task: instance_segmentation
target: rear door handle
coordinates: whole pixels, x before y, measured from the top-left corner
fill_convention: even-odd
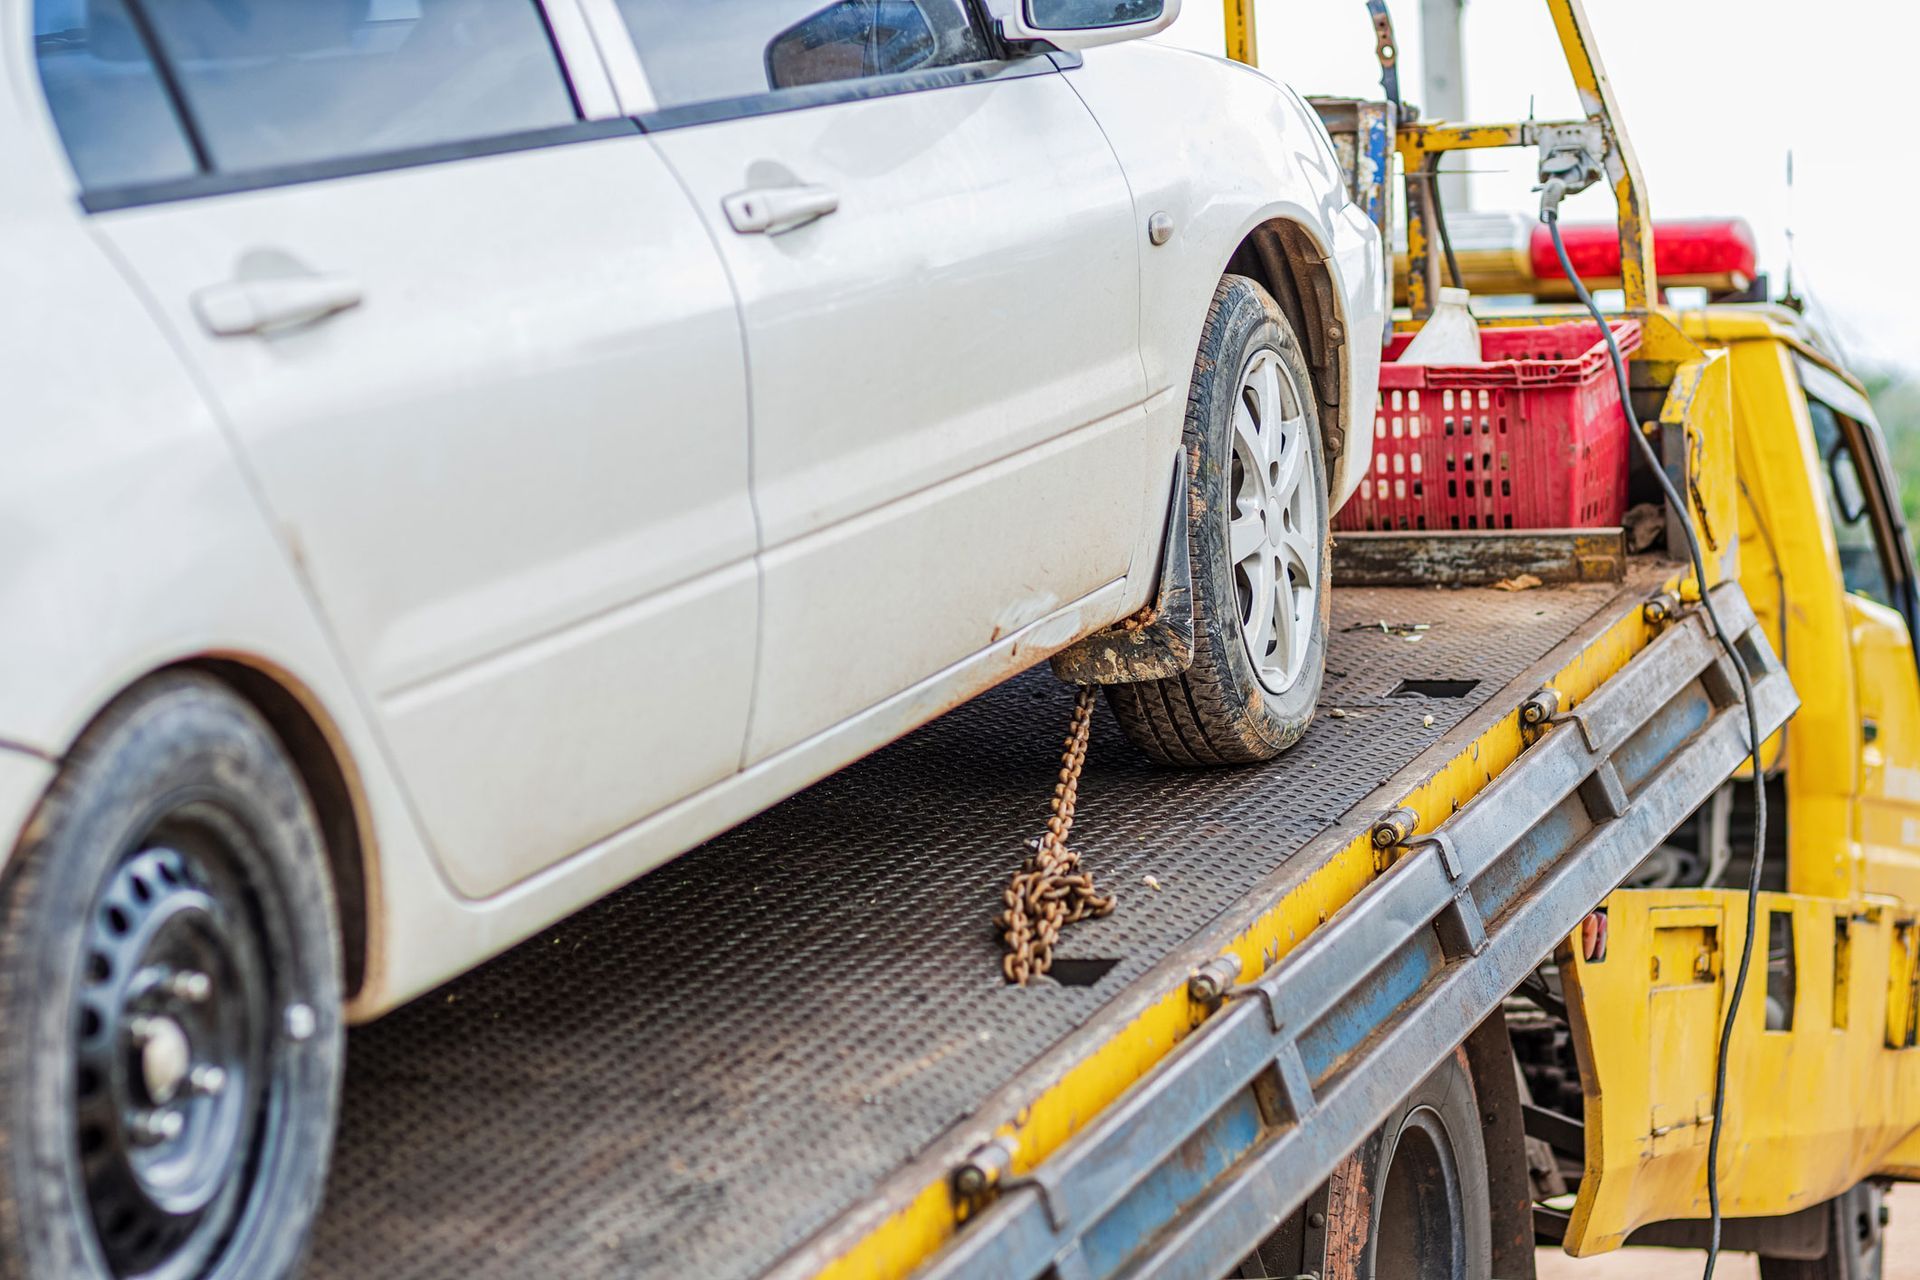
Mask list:
[[[837,210],[840,201],[837,192],[823,185],[798,185],[749,189],[723,197],[722,205],[731,226],[737,233],[777,235],[803,226]]]
[[[237,279],[198,290],[192,297],[193,309],[206,330],[218,337],[259,336],[312,324],[362,303],[363,290],[357,278],[346,274],[300,273],[257,276]]]

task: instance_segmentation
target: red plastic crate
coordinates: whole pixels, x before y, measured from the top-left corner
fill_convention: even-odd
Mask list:
[[[1334,524],[1341,530],[1414,530],[1563,528],[1619,525],[1625,514],[1629,440],[1614,373],[1598,326],[1592,322],[1535,327],[1485,327],[1481,332],[1484,363],[1465,365],[1399,365],[1394,362],[1413,335],[1398,335],[1385,354],[1371,468]],[[1610,324],[1623,355],[1637,349],[1642,335],[1638,321],[1622,319]]]

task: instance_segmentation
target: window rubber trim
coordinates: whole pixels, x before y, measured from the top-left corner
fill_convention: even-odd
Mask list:
[[[385,172],[621,136],[662,131],[851,102],[1056,73],[1081,66],[1080,56],[1049,51],[1007,61],[978,62],[783,90],[659,109],[632,117],[597,119],[471,140],[228,173],[207,172],[156,182],[103,187],[80,192],[79,203],[86,213],[95,214]]]
[[[84,191],[79,204],[90,214],[358,176],[637,134],[641,126],[626,117],[572,123],[453,143],[438,144],[361,156],[343,157],[229,173],[205,173],[179,179]]]
[[[650,133],[912,93],[1058,73],[1062,68],[1046,54],[1037,54],[1010,61],[985,61],[811,85],[659,108],[636,117],[642,131]]]

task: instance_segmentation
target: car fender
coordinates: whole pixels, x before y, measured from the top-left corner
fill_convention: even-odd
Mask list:
[[[1177,387],[1182,406],[1212,292],[1235,251],[1255,228],[1277,218],[1294,223],[1314,242],[1333,280],[1340,351],[1339,423],[1346,445],[1331,482],[1335,508],[1353,494],[1370,460],[1380,355],[1387,318],[1382,257],[1378,232],[1351,197],[1320,122],[1296,94],[1253,68],[1150,40],[1090,51],[1065,77],[1100,123],[1130,183],[1141,225],[1142,349],[1151,395]],[[1173,226],[1165,243],[1153,246],[1144,231],[1155,214],[1166,214]]]

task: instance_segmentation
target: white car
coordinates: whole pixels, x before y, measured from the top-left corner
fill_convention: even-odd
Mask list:
[[[1318,121],[1293,92],[1237,64],[1131,38],[1166,26],[1178,0],[1,0],[0,4],[0,898],[0,1276],[277,1277],[296,1269],[324,1177],[347,1022],[374,1017],[1011,675],[1160,600],[1163,561],[1193,582],[1191,667],[1110,689],[1113,709],[1147,752],[1184,764],[1264,760],[1304,731],[1320,684],[1328,603],[1328,522],[1369,464],[1384,305],[1381,250]]]

